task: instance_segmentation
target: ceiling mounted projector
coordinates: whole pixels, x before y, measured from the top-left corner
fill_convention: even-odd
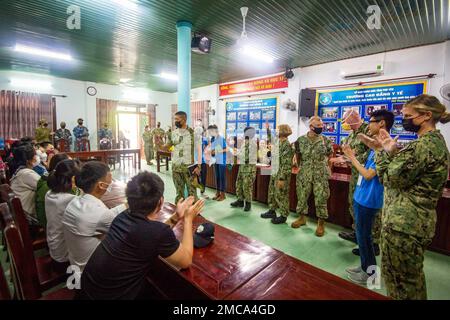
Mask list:
[[[203,54],[207,54],[210,52],[211,46],[211,39],[205,35],[196,33],[192,39],[191,46],[191,50],[196,53]]]

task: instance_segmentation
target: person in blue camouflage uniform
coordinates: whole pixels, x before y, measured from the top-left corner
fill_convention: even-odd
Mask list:
[[[381,131],[375,140],[360,134],[361,139],[371,148],[376,150],[376,167],[385,189],[384,206],[382,213],[381,248],[382,259],[381,264],[381,271],[385,282],[388,295],[395,299],[427,299],[426,283],[423,267],[424,253],[435,233],[437,203],[442,194],[449,173],[450,156],[443,135],[436,128],[437,122],[446,123],[450,121],[450,115],[436,97],[423,94],[407,102],[402,110],[403,118],[403,126],[406,131],[418,133],[418,139],[410,143],[404,148],[400,150],[396,142],[385,130]]]
[[[87,140],[89,136],[89,134],[88,129],[84,126],[83,125],[83,119],[79,118],[77,121],[78,125],[73,129],[73,133],[75,138],[75,151],[87,151],[82,142],[83,140]]]
[[[269,211],[261,214],[261,218],[270,219],[273,224],[280,224],[285,223],[289,214],[289,193],[292,169],[292,159],[294,155],[294,150],[288,140],[288,138],[292,133],[292,129],[286,124],[278,125],[278,138],[273,145],[273,148],[271,149],[272,169],[277,171],[272,172],[269,183],[268,198]],[[280,216],[275,215],[278,208],[280,212]]]
[[[298,228],[306,224],[306,219],[305,215],[308,210],[308,206],[307,202],[311,194],[314,194],[316,213],[318,220],[317,228],[315,234],[319,237],[323,236],[325,231],[325,221],[328,217],[327,203],[330,193],[329,185],[330,171],[328,164],[328,159],[333,153],[332,142],[326,137],[321,134],[323,130],[323,123],[320,117],[315,116],[310,119],[310,129],[308,133],[298,138],[295,144],[295,149],[296,155],[295,160],[298,165],[299,169],[296,180],[296,188],[298,201],[296,211],[300,217],[291,224],[291,228]]]
[[[108,127],[108,123],[105,122],[100,130],[98,130],[99,149],[104,150],[111,149],[112,147],[112,143],[113,135],[112,130]]]
[[[66,129],[66,124],[63,120],[60,124],[60,128],[56,130],[54,137],[56,147],[57,146],[59,146],[59,142],[64,139],[65,150],[60,150],[58,151],[65,152],[69,152],[72,142],[72,135],[70,131],[71,130]]]
[[[237,200],[231,203],[231,207],[240,208],[244,207],[244,211],[247,212],[251,210],[251,205],[254,183],[256,176],[257,148],[255,138],[255,128],[251,127],[246,127],[244,130],[244,140],[243,144],[239,150],[233,150],[239,161],[239,169],[236,184],[236,192]]]
[[[103,128],[100,129],[98,133],[98,136],[99,140],[106,138],[107,139],[112,140],[113,136],[112,130],[108,127],[108,123],[104,123]]]

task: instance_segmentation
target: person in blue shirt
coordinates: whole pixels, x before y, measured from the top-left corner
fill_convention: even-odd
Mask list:
[[[378,215],[383,206],[384,188],[377,175],[375,160],[375,151],[371,150],[365,165],[360,164],[354,152],[349,145],[344,145],[342,149],[344,153],[349,159],[354,167],[358,170],[359,176],[353,198],[353,205],[356,229],[356,235],[360,256],[360,266],[346,269],[349,279],[354,282],[361,284],[366,284],[371,275],[381,276],[375,272],[377,272],[374,246],[372,236],[372,228],[376,215]],[[389,132],[394,122],[394,114],[386,110],[377,110],[372,113],[369,123],[369,134],[376,137],[382,128]]]
[[[75,137],[75,151],[87,151],[86,146],[83,142],[85,141],[83,140],[88,140],[89,134],[88,129],[84,126],[83,125],[83,119],[79,118],[77,121],[78,125],[73,129],[73,133]]]
[[[208,140],[205,136],[204,128],[200,126],[196,126],[194,130],[195,140],[195,146],[200,146],[194,148],[194,158],[197,163],[199,158],[197,153],[201,151],[201,163],[199,180],[200,184],[200,190],[202,198],[208,199],[208,196],[204,195],[205,190],[207,174],[207,165],[205,159],[205,150],[208,145]]]
[[[226,199],[225,193],[226,173],[226,169],[227,161],[226,163],[227,151],[227,144],[225,138],[220,135],[217,125],[210,125],[208,128],[208,132],[211,138],[211,157],[216,160],[214,164],[215,168],[216,194],[213,200],[222,201]]]

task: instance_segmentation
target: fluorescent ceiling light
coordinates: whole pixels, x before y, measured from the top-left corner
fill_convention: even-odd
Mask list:
[[[69,54],[65,54],[52,51],[33,47],[22,45],[17,43],[14,49],[16,52],[20,52],[49,58],[59,59],[68,61],[72,60],[72,58]]]
[[[246,45],[242,47],[242,53],[248,56],[261,61],[269,63],[271,63],[275,60],[271,56],[258,49],[248,45]]]
[[[17,78],[12,78],[10,82],[12,87],[36,88],[34,89],[49,89],[52,87],[52,83],[50,81],[36,80],[25,79]]]
[[[118,81],[120,81],[120,83],[125,83],[131,81],[131,79],[127,78],[122,78]]]
[[[161,72],[159,75],[160,77],[165,79],[177,81],[178,79],[178,78],[177,74],[168,73],[166,72]]]
[[[130,9],[137,9],[138,6],[136,2],[129,0],[113,0],[113,2],[122,6],[126,7]]]

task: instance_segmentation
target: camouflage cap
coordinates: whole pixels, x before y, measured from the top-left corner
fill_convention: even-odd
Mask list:
[[[282,124],[278,126],[279,136],[282,136],[287,137],[291,135],[292,134],[292,130],[290,126],[286,124]]]

